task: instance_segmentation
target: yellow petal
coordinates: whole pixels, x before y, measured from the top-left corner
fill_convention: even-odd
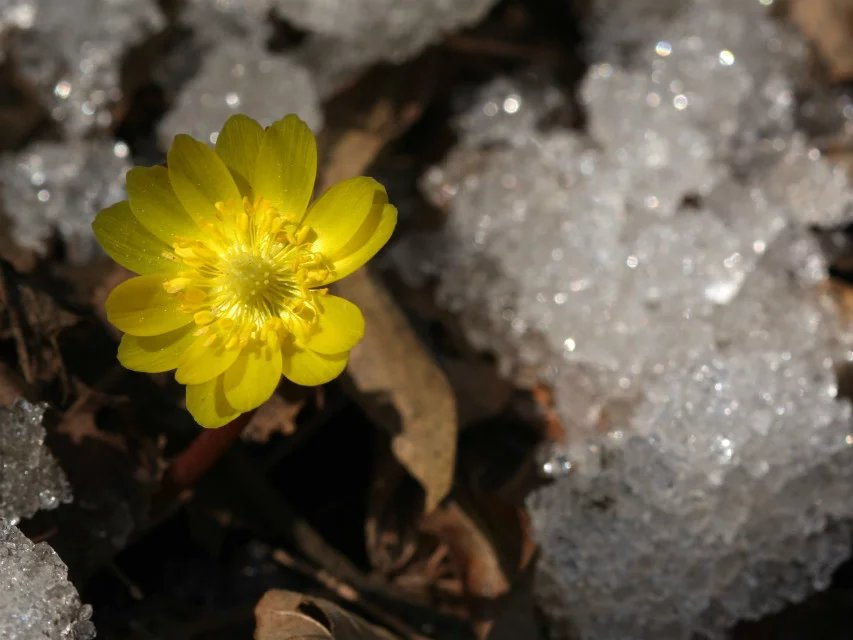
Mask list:
[[[215,204],[219,202],[240,202],[241,195],[228,169],[218,155],[206,145],[184,134],[179,134],[175,139],[168,153],[168,172],[170,181],[176,196],[190,216],[197,222],[216,214]]]
[[[123,335],[118,350],[118,360],[126,368],[131,370],[149,373],[157,373],[171,370],[178,367],[182,355],[195,338],[193,335],[194,325],[189,325],[165,334],[153,336],[135,336],[128,334]]]
[[[229,118],[225,123],[216,141],[216,152],[223,160],[230,170],[248,185],[252,182],[254,176],[256,163],[264,133],[263,129],[257,122],[242,114],[237,114]]]
[[[225,396],[223,388],[223,378],[220,376],[203,383],[187,385],[186,390],[186,401],[187,409],[199,425],[206,428],[217,428],[226,425],[242,413],[231,406]]]
[[[134,216],[127,201],[122,201],[101,211],[96,217],[92,225],[95,236],[107,254],[119,264],[130,270],[140,274],[163,273],[171,273],[178,270],[177,263],[164,257],[170,248],[144,228]]]
[[[258,407],[270,398],[280,381],[282,372],[282,358],[280,348],[272,349],[266,345],[244,350],[236,361],[223,375],[225,395],[229,403],[240,411],[248,411]]]
[[[365,325],[364,318],[360,310],[356,305],[341,297],[331,295],[317,296],[317,302],[321,309],[316,327],[316,331],[308,336],[304,346],[320,354],[339,354],[348,351],[363,338]]]
[[[345,369],[349,353],[331,354],[327,355],[316,353],[308,349],[292,345],[288,345],[282,349],[282,369],[284,376],[293,382],[301,385],[312,386],[323,384],[337,377]]]
[[[348,254],[346,248],[363,234],[363,230],[375,228],[388,201],[385,189],[371,177],[356,177],[339,183],[327,190],[311,207],[302,222],[313,229],[317,235],[312,248],[321,253],[328,259],[333,261]]]
[[[142,225],[151,233],[170,246],[174,244],[176,237],[194,237],[199,233],[199,229],[177,198],[172,188],[167,168],[160,166],[152,167],[137,167],[130,170],[127,175],[127,192],[132,211]]]
[[[260,147],[252,183],[254,194],[265,198],[281,211],[299,220],[304,213],[312,195],[317,168],[317,154],[315,138],[308,126],[295,115],[290,115],[270,126],[265,132]]]
[[[347,248],[343,257],[333,261],[334,269],[330,276],[322,285],[326,285],[341,279],[355,271],[368,261],[385,245],[392,234],[397,222],[397,209],[392,205],[386,203],[376,226],[360,230],[358,235]]]
[[[184,384],[199,384],[220,375],[234,363],[240,352],[239,348],[226,349],[221,340],[210,346],[204,346],[209,336],[203,335],[195,340],[184,353],[175,375],[177,382]]]
[[[186,325],[192,321],[192,317],[180,310],[177,298],[163,290],[163,275],[141,275],[123,282],[113,289],[105,302],[105,306],[108,320],[121,331],[138,336],[152,336],[170,332]]]

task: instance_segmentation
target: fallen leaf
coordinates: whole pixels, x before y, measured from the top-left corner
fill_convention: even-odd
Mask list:
[[[349,377],[358,392],[355,397],[370,416],[392,432],[392,452],[422,486],[426,494],[424,510],[430,512],[449,491],[452,481],[458,424],[455,399],[446,377],[419,341],[404,316],[383,286],[372,279],[364,268],[335,285],[336,292],[357,304],[365,315],[366,330],[364,339],[352,352],[348,368]],[[385,82],[392,88],[388,93],[349,118],[350,125],[323,137],[324,156],[329,158],[320,175],[321,189],[341,180],[363,173],[386,143],[403,133],[419,118],[423,108],[422,97],[407,95],[414,88],[417,94],[429,88],[392,73]]]
[[[398,574],[412,559],[417,549],[417,526],[421,517],[420,506],[421,490],[417,482],[412,479],[401,465],[384,447],[378,454],[373,466],[373,480],[369,493],[365,523],[365,547],[372,569],[386,576]]]
[[[285,590],[270,590],[264,594],[255,609],[256,628],[254,636],[255,640],[394,640],[398,637],[369,623],[349,612],[328,601]]]
[[[424,530],[436,536],[447,545],[460,576],[465,594],[472,602],[473,623],[477,637],[482,638],[487,635],[491,627],[491,622],[499,608],[499,601],[510,592],[510,582],[501,564],[500,556],[493,542],[476,521],[456,502],[449,502],[426,517],[423,524]]]
[[[563,442],[567,434],[557,414],[554,402],[553,394],[550,388],[541,384],[536,384],[532,390],[532,398],[541,411],[545,429],[545,435],[548,440],[554,442]]]
[[[389,429],[392,435],[391,449],[394,455],[422,486],[425,492],[424,512],[431,512],[450,491],[454,470],[458,424],[455,398],[447,378],[418,339],[402,313],[385,290],[370,278],[364,269],[336,284],[336,292],[360,306],[366,320],[365,338],[352,351],[347,375],[357,390],[356,398],[371,418]]]
[[[259,443],[265,443],[269,441],[270,437],[277,433],[286,436],[292,436],[296,428],[295,421],[307,401],[305,397],[294,400],[286,400],[280,395],[276,393],[257,409],[241,436],[243,440]]]
[[[0,333],[10,335],[15,343],[19,367],[26,382],[32,386],[59,380],[65,397],[70,391],[70,383],[58,345],[58,336],[62,330],[77,323],[77,316],[61,308],[50,295],[28,284],[7,262],[0,260]]]
[[[492,542],[473,518],[455,501],[442,506],[424,519],[423,529],[435,535],[448,545],[461,572],[467,593],[475,597],[485,599],[495,599],[507,593],[509,589],[509,582],[501,565],[499,556]]]
[[[410,128],[423,112],[425,95],[432,90],[429,73],[422,74],[419,82],[414,82],[404,73],[384,73],[381,82],[384,86],[381,92],[375,84],[370,86],[369,102],[360,108],[353,109],[352,103],[348,102],[337,108],[342,109],[338,119],[334,117],[334,108],[330,108],[331,116],[321,140],[324,151],[321,155],[327,159],[320,175],[320,191],[339,181],[362,174],[388,142],[394,139]],[[335,128],[333,120],[338,120],[340,124]],[[378,100],[372,96],[383,94]]]
[[[843,82],[853,80],[853,0],[791,0],[789,12],[792,20],[798,26],[806,38],[813,44],[828,67],[830,76],[834,81]]]
[[[27,385],[17,372],[13,370],[0,361],[0,406],[8,406],[12,404],[20,397],[29,395],[27,392]]]
[[[459,401],[459,421],[462,429],[501,414],[509,405],[517,388],[512,382],[498,375],[495,365],[482,359],[460,358],[451,358],[443,360],[443,367],[457,394]]]

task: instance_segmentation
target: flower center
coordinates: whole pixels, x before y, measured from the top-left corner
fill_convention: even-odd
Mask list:
[[[311,250],[312,230],[295,222],[261,198],[251,201],[246,198],[241,202],[216,203],[217,217],[201,224],[200,238],[177,240],[173,246],[174,258],[185,267],[176,277],[164,283],[166,291],[180,297],[182,311],[193,315],[198,335],[209,335],[206,342],[211,346],[220,342],[227,348],[242,348],[255,341],[276,347],[291,336],[304,336],[310,332],[318,318],[317,297],[326,291],[318,288],[328,277],[330,270],[323,256]]]

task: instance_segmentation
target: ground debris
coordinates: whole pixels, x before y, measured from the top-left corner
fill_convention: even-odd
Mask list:
[[[255,609],[257,625],[254,640],[301,640],[306,638],[336,640],[394,640],[398,637],[374,626],[328,601],[282,590],[267,591]]]

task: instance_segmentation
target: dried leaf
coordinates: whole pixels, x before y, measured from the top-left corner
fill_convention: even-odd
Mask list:
[[[382,286],[362,270],[337,284],[336,290],[362,308],[367,326],[364,341],[352,352],[348,372],[359,393],[357,398],[373,418],[390,429],[393,435],[392,446],[394,454],[423,487],[426,493],[425,510],[430,512],[449,491],[452,480],[458,424],[454,397],[446,377],[417,339],[403,315]],[[325,139],[327,163],[321,174],[321,189],[341,180],[363,173],[385,144],[410,127],[422,113],[423,97],[403,96],[415,87],[417,94],[425,89],[404,76],[393,76],[388,82],[391,91],[350,120],[356,124]]]
[[[834,81],[843,82],[853,80],[853,0],[791,0],[790,7],[791,18],[816,48],[829,69],[830,76]]]
[[[480,359],[464,358],[456,358],[443,360],[443,367],[459,400],[459,419],[462,430],[471,425],[501,414],[508,407],[516,390],[512,382],[498,375],[496,368],[493,364]]]
[[[371,417],[391,430],[393,454],[422,486],[426,492],[424,510],[431,512],[450,491],[454,469],[458,426],[455,398],[447,378],[418,339],[401,312],[384,289],[376,283],[363,270],[337,284],[337,292],[356,303],[366,317],[365,339],[352,351],[347,374],[360,394],[356,397]]]
[[[255,609],[256,627],[254,640],[395,640],[395,636],[342,609],[329,601],[283,590],[270,590],[261,598]]]
[[[59,332],[77,323],[77,316],[59,307],[51,296],[26,284],[8,263],[0,260],[0,333],[9,333],[15,342],[19,367],[27,383],[31,385],[50,382],[58,378],[66,396],[71,389],[58,343]]]
[[[455,502],[451,502],[429,515],[424,524],[424,529],[436,535],[450,547],[450,551],[461,571],[466,593],[479,599],[491,600],[506,594],[509,590],[509,582],[502,568],[499,556],[491,540],[482,530],[476,521]]]
[[[421,517],[420,508],[421,489],[400,464],[388,451],[383,449],[374,464],[374,476],[369,495],[365,525],[365,549],[373,569],[386,576],[399,573],[412,559],[417,549],[417,527]]]
[[[269,441],[270,437],[277,433],[287,436],[292,436],[296,428],[295,423],[296,418],[307,402],[305,397],[294,400],[285,400],[280,394],[275,394],[256,410],[241,437],[244,440],[259,443],[265,443]]]
[[[19,374],[11,369],[3,363],[0,363],[0,406],[8,406],[12,404],[19,398],[27,395],[26,390],[26,384]]]
[[[536,546],[531,534],[529,521],[523,507],[517,506],[494,494],[490,496],[477,496],[476,504],[467,500],[465,509],[457,501],[449,501],[423,520],[423,528],[437,537],[448,548],[455,572],[459,577],[475,635],[480,639],[491,638],[497,624],[506,629],[501,637],[509,638],[512,629],[531,628],[533,624],[530,580]],[[525,632],[513,637],[536,639],[536,634]]]
[[[405,131],[419,118],[423,110],[423,96],[400,95],[409,93],[414,89],[418,92],[423,89],[409,79],[392,74],[386,79],[393,87],[388,94],[370,103],[363,111],[354,112],[351,104],[346,105],[347,121],[351,124],[326,136],[322,141],[326,151],[321,155],[328,159],[321,173],[320,190],[324,190],[336,182],[362,174],[373,161],[385,145]],[[335,128],[330,123],[326,130]],[[374,93],[377,87],[370,87]]]

